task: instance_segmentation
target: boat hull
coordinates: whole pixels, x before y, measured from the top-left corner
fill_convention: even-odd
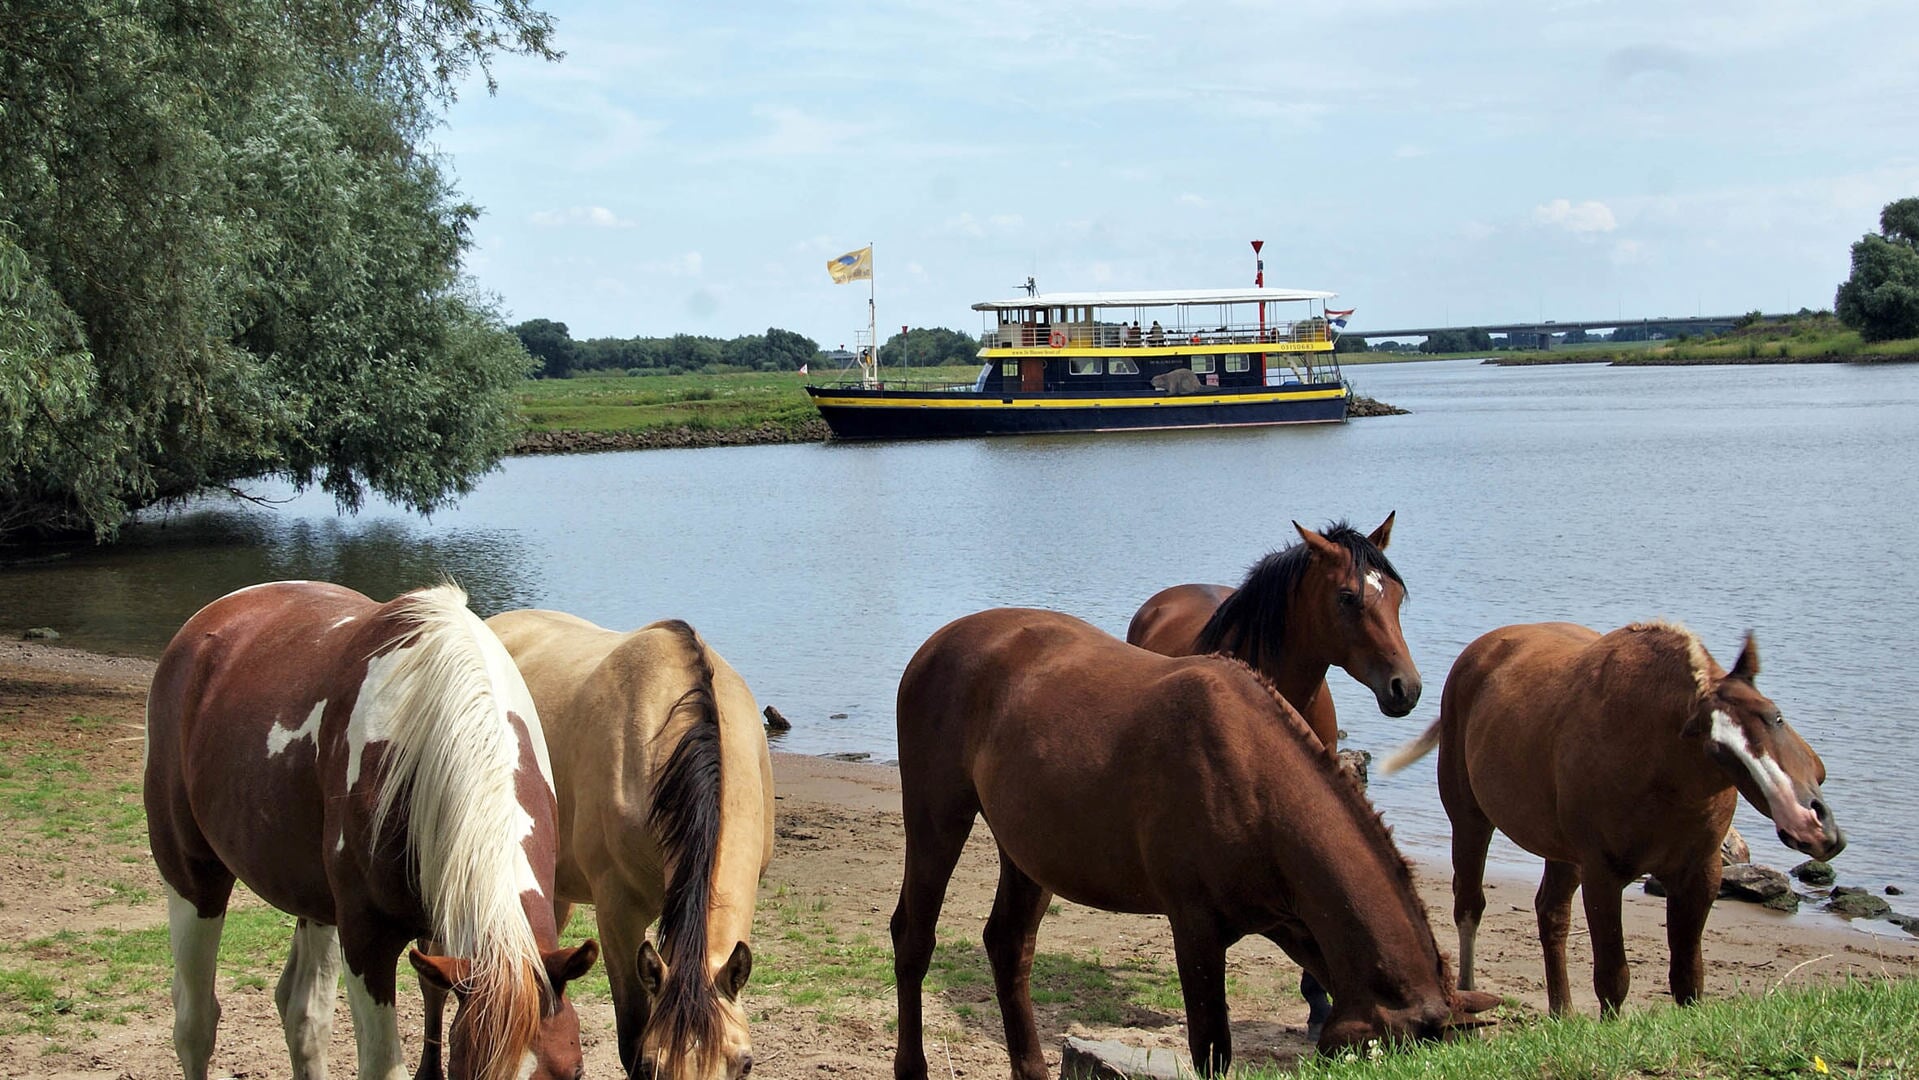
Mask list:
[[[1150,393],[1019,393],[1008,395],[963,391],[900,391],[876,389],[810,387],[806,389],[836,438],[847,440],[941,438],[1000,435],[1222,427],[1335,422],[1345,421],[1348,391],[1342,382],[1272,388],[1217,390],[1188,395]]]

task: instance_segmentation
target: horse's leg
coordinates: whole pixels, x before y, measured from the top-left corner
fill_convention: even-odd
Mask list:
[[[889,925],[894,947],[899,1040],[893,1065],[896,1080],[921,1080],[928,1075],[923,1043],[922,985],[936,941],[936,928],[948,882],[972,828],[979,807],[969,787],[964,794],[936,807],[925,805],[925,783],[907,786],[905,823],[906,849],[900,898]]]
[[[355,1039],[359,1080],[405,1080],[406,1075],[395,1007],[398,957],[410,940],[406,934],[395,935],[378,913],[370,910],[348,911],[338,911],[340,944],[346,971],[345,980]]]
[[[1458,987],[1463,990],[1473,990],[1476,934],[1485,908],[1484,869],[1494,826],[1472,795],[1462,754],[1450,753],[1452,745],[1442,745],[1439,766],[1439,784],[1442,801],[1452,825],[1453,915],[1459,940]]]
[[[173,1041],[186,1080],[206,1080],[220,1012],[215,992],[216,961],[225,917],[225,901],[220,902],[220,914],[202,919],[196,905],[167,885],[169,935],[174,967],[171,995],[175,1015]],[[227,877],[229,892],[232,878]]]
[[[1630,972],[1623,941],[1622,904],[1623,882],[1602,868],[1585,867],[1583,875],[1583,897],[1594,961],[1594,990],[1601,1004],[1602,1015],[1610,1016],[1616,1013],[1629,992]]]
[[[650,1016],[650,1003],[639,975],[638,954],[648,926],[659,915],[659,899],[648,902],[634,891],[621,886],[611,871],[594,882],[594,910],[602,951],[601,955],[613,1002],[618,1050],[623,1070],[629,1075],[637,1075],[644,1031]]]
[[[443,1076],[442,1052],[444,1044],[443,1017],[447,992],[436,983],[420,976],[418,980],[423,1002],[424,1038],[418,1066],[415,1073],[415,1080],[440,1080]],[[430,938],[420,938],[417,943],[421,951],[431,955],[439,951]]]
[[[327,1056],[338,986],[341,962],[336,929],[301,918],[297,922],[288,956],[275,992],[275,1003],[283,1024],[295,1080],[326,1080]]]
[[[995,901],[984,930],[984,943],[992,969],[1015,1080],[1048,1080],[1049,1075],[1036,1027],[1029,985],[1037,931],[1052,895],[1013,864],[1002,850],[1000,857],[1001,872]]]
[[[1175,914],[1170,918],[1178,971],[1185,1003],[1189,1033],[1189,1048],[1196,1070],[1205,1077],[1226,1075],[1231,1062],[1231,1038],[1225,992],[1225,958],[1226,946],[1209,912],[1198,916]]]
[[[1326,988],[1312,971],[1314,966],[1324,969],[1324,959],[1309,934],[1300,929],[1273,929],[1262,934],[1301,966],[1302,972],[1298,990],[1309,1006],[1307,1040],[1317,1043],[1331,1014],[1332,1004]]]
[[[1670,955],[1669,977],[1671,993],[1678,1005],[1692,1004],[1703,993],[1704,974],[1702,940],[1704,929],[1719,888],[1719,859],[1715,852],[1709,860],[1674,874],[1660,874],[1660,881],[1667,886],[1667,932]]]
[[[1572,897],[1580,884],[1580,872],[1575,864],[1548,860],[1535,899],[1535,909],[1544,956],[1549,1008],[1553,1015],[1566,1015],[1571,1009],[1570,988],[1567,967],[1567,940],[1570,926]]]

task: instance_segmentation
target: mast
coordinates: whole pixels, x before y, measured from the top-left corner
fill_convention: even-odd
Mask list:
[[[878,351],[876,311],[876,278],[874,274],[869,273],[869,318],[868,345],[865,355],[861,358],[862,376],[862,385],[866,388],[877,388],[879,384],[878,369]],[[869,240],[869,249],[873,246]]]

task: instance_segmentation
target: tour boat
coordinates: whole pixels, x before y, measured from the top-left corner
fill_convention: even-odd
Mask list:
[[[1328,312],[1325,303],[1337,293],[1264,287],[1184,291],[1039,293],[1029,280],[1026,295],[974,303],[986,322],[978,355],[984,364],[972,386],[916,387],[883,377],[870,344],[859,353],[859,378],[834,385],[809,385],[807,391],[837,439],[883,439],[1344,422],[1349,394],[1333,349],[1342,312]]]

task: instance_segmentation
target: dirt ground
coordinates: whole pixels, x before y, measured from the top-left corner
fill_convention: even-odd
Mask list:
[[[71,953],[70,936],[163,929],[164,901],[135,819],[144,693],[152,664],[26,644],[0,644],[0,780],[20,776],[26,756],[51,750],[91,783],[118,826],[48,832],[11,801],[0,818],[0,1077],[157,1078],[177,1076],[164,973],[111,987],[38,994],[22,971]],[[886,923],[897,895],[902,850],[897,773],[888,768],[776,754],[779,818],[776,857],[761,892],[754,984],[748,987],[758,1077],[888,1076],[894,1039]],[[1040,929],[1039,952],[1051,992],[1038,1017],[1053,1058],[1067,1033],[1183,1049],[1183,1017],[1170,984],[1173,961],[1164,919],[1105,914],[1062,902]],[[1854,974],[1919,974],[1919,942],[1883,923],[1851,927],[1826,914],[1783,915],[1722,901],[1707,931],[1708,994],[1729,995]],[[959,1077],[1002,1077],[1007,1071],[996,1005],[977,945],[997,874],[991,839],[979,828],[949,892],[941,933],[952,971],[928,1000],[928,1052],[934,1072]],[[1236,1056],[1242,1061],[1289,1061],[1304,1051],[1305,1008],[1293,991],[1298,971],[1265,941],[1247,941],[1229,954],[1229,985]],[[213,1064],[215,1077],[284,1076],[288,1062],[271,995],[284,943],[261,956],[222,955],[222,1019]],[[1545,997],[1531,905],[1532,881],[1494,881],[1480,941],[1479,985],[1541,1010]],[[1634,888],[1627,895],[1627,934],[1635,981],[1630,1009],[1665,999],[1663,907]],[[602,990],[579,1001],[590,1077],[619,1077],[610,1006]],[[1448,867],[1421,866],[1420,886],[1442,947],[1452,951]],[[1572,963],[1582,1009],[1594,1011],[1582,919],[1576,913]],[[332,1054],[334,1075],[352,1075],[350,1017],[338,1009]],[[402,994],[402,1030],[416,1041],[418,1001]],[[112,1010],[89,1007],[87,993],[121,999]],[[254,971],[252,977],[228,977],[233,963]]]

